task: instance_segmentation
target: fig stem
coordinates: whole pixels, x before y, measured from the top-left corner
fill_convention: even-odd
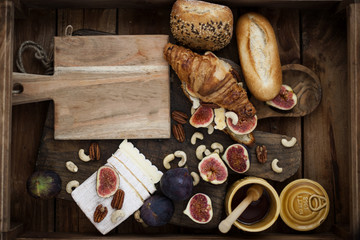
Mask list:
[[[218,227],[221,233],[227,233],[230,229],[232,225],[237,219],[246,209],[253,201],[257,201],[261,196],[263,192],[263,188],[261,185],[255,184],[250,187],[247,191],[247,195],[245,199],[228,215],[229,216],[222,221],[221,221]]]

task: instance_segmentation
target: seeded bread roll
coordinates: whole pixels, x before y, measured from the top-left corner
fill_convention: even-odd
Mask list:
[[[266,101],[271,100],[278,95],[282,84],[282,75],[281,66],[277,43],[274,31],[268,20],[262,15],[255,13],[248,13],[243,15],[238,19],[236,27],[236,35],[241,67],[247,86],[254,97],[261,101]]]
[[[233,16],[230,8],[222,5],[193,0],[177,0],[174,4],[170,16],[170,23],[171,31],[174,37],[180,44],[196,50],[206,50],[215,51],[224,48],[231,40],[233,32]]]

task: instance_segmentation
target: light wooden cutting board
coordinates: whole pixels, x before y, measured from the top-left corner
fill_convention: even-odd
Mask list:
[[[55,108],[54,115],[54,121],[55,139],[123,139],[170,138],[170,103],[169,66],[163,57],[163,49],[168,40],[168,35],[120,35],[116,36],[77,36],[55,37],[54,46],[54,76],[49,76],[14,73],[12,82],[23,85],[23,92],[13,96],[13,103],[18,104],[48,100],[53,100]]]

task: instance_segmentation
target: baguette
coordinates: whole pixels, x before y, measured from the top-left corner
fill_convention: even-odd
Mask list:
[[[254,97],[261,101],[266,101],[271,100],[278,95],[282,84],[282,75],[281,66],[277,43],[274,31],[268,20],[262,15],[255,13],[248,13],[243,15],[238,19],[236,27],[236,36],[238,47],[240,62],[242,70],[247,86]]]
[[[210,3],[202,1],[190,0],[177,0],[174,4],[170,16],[170,25],[171,31],[174,37],[180,44],[196,50],[206,50],[215,51],[223,48],[230,43],[233,33],[233,15],[231,9],[222,5]]]

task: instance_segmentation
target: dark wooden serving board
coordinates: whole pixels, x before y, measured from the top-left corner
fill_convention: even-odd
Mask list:
[[[106,160],[115,152],[122,140],[98,140],[101,150],[101,161],[82,162],[78,157],[78,153],[79,149],[85,149],[86,152],[92,140],[72,140],[70,141],[54,140],[54,134],[53,123],[54,119],[53,106],[51,103],[48,113],[38,157],[37,166],[40,169],[51,169],[57,172],[63,181],[62,190],[57,198],[63,199],[72,200],[70,195],[66,193],[65,189],[66,183],[72,180],[77,180],[81,183],[85,180],[101,166],[106,163]],[[249,149],[251,156],[251,166],[249,170],[245,175],[238,174],[230,170],[228,171],[235,179],[250,175],[278,181],[283,181],[294,174],[299,168],[301,161],[301,151],[298,144],[288,150],[282,147],[280,143],[281,138],[286,136],[264,132],[254,131],[256,141],[255,145]],[[172,153],[177,150],[182,150],[186,152],[188,157],[187,167],[191,171],[197,171],[198,161],[195,156],[195,150],[198,145],[205,144],[210,150],[210,145],[214,142],[219,142],[225,147],[235,143],[228,135],[221,131],[216,131],[209,136],[206,128],[200,129],[195,129],[188,123],[184,125],[186,135],[186,139],[184,143],[179,143],[172,137],[169,139],[134,139],[130,140],[149,160],[164,172],[165,170],[162,163],[163,159],[167,154]],[[182,213],[186,206],[186,202],[175,202],[175,213],[170,223],[183,226],[192,226],[198,228],[216,228],[223,215],[223,208],[227,187],[227,182],[220,185],[213,185],[202,180],[199,185],[195,186],[193,193],[201,192],[207,194],[212,200],[214,215],[212,221],[206,225],[195,224],[186,216]],[[171,71],[171,110],[179,110],[185,112],[190,115],[191,104],[187,99],[183,93],[180,86],[180,82],[173,71]],[[269,161],[265,164],[258,163],[255,156],[255,147],[260,144],[265,144],[268,148]],[[284,168],[283,173],[277,174],[272,171],[270,166],[272,158],[278,158],[280,161],[279,165]],[[204,140],[198,141],[195,146],[190,143],[190,138],[195,131],[201,131],[205,136]],[[65,161],[72,161],[78,166],[79,170],[77,173],[72,173],[67,170],[65,166]],[[177,164],[177,160],[171,163],[173,169]]]

